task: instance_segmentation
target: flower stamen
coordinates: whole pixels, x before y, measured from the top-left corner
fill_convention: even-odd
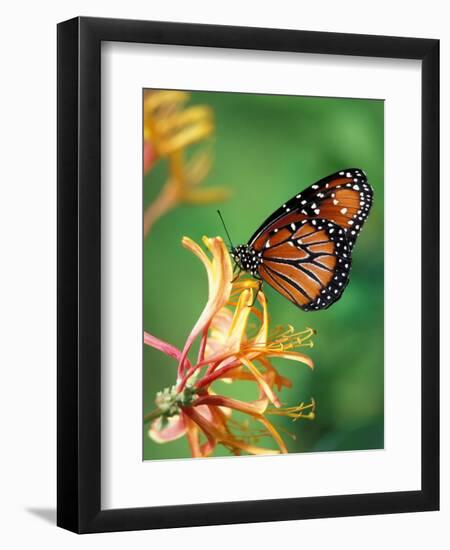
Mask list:
[[[276,415],[283,416],[291,418],[295,421],[301,418],[312,420],[315,418],[315,413],[316,405],[315,400],[311,397],[311,402],[307,404],[303,403],[303,402],[296,406],[290,407],[284,407],[274,408],[268,407],[266,410],[266,414]]]

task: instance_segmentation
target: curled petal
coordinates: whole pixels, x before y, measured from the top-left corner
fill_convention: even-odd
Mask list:
[[[311,358],[306,355],[302,353],[296,352],[278,351],[274,351],[270,350],[266,355],[266,357],[278,357],[295,361],[300,362],[306,365],[313,370],[314,364]]]
[[[209,432],[203,432],[208,440],[204,443],[200,445],[199,438],[199,427],[197,423],[192,420],[189,414],[184,411],[182,413],[185,418],[186,424],[190,426],[191,434],[195,438],[189,442],[194,456],[206,457],[211,455],[217,444],[216,438]],[[213,423],[215,418],[213,413],[208,405],[200,405],[197,409],[198,415],[206,421]]]
[[[261,414],[263,413],[267,406],[267,400],[261,400],[258,402],[254,402],[251,404],[238,400],[221,396],[204,396],[206,397],[201,397],[195,402],[200,403],[207,403],[212,405],[225,406],[253,416],[261,423],[262,423],[277,443],[282,453],[288,453],[287,449],[281,437],[271,422]]]
[[[233,270],[229,253],[221,237],[209,238],[203,236],[203,241],[210,251],[213,258],[212,267],[215,285],[214,294],[219,293],[222,300],[226,298],[224,305],[229,298],[232,288],[232,284],[231,282]]]
[[[183,237],[182,243],[185,248],[189,250],[197,256],[201,261],[203,263],[207,273],[209,287],[211,287],[213,283],[212,278],[211,280],[212,274],[212,261],[208,257],[200,246],[194,241],[188,237]]]
[[[151,425],[149,432],[150,437],[157,443],[166,443],[180,438],[186,434],[186,426],[182,415],[177,415],[166,420],[166,424],[164,424],[161,418],[156,419]]]
[[[291,388],[292,384],[291,380],[279,374],[277,370],[273,366],[268,359],[261,357],[258,360],[264,367],[266,370],[266,376],[268,380],[270,385],[276,385],[279,391],[284,387]]]
[[[222,239],[218,237],[210,239],[204,238],[204,242],[212,253],[212,260],[210,261],[199,247],[192,241],[185,237],[182,244],[195,253],[202,261],[207,271],[209,286],[209,295],[207,303],[205,307],[186,341],[179,363],[179,376],[181,377],[186,367],[185,360],[193,342],[197,337],[211,322],[213,318],[225,305],[230,295],[231,287],[232,270],[230,257]]]
[[[206,457],[211,455],[215,448],[217,444],[217,442],[215,438],[211,435],[209,433],[205,432],[206,438],[207,436],[207,441],[203,444],[200,447],[200,452],[202,457]]]
[[[280,406],[280,402],[278,398],[273,391],[263,375],[252,362],[243,357],[241,359],[244,365],[248,368],[255,378],[257,382],[260,386],[263,392],[277,408]]]
[[[204,418],[193,407],[184,409],[184,413],[194,421],[207,436],[213,438],[217,441],[237,450],[244,450],[250,454],[259,455],[265,455],[280,454],[279,450],[268,449],[248,444],[234,437],[221,429],[216,427],[215,425]]]

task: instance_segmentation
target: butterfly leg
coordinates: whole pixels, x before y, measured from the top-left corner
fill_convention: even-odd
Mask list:
[[[262,288],[263,282],[263,280],[261,279],[259,279],[259,285],[257,290],[254,296],[254,298],[252,304],[249,306],[247,307],[253,307],[257,299],[258,295]]]
[[[238,279],[240,275],[242,270],[240,268],[238,272],[236,275],[232,280],[231,283],[233,283]]]

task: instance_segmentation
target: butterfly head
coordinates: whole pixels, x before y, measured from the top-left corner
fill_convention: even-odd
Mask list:
[[[240,270],[251,273],[253,275],[258,275],[258,268],[262,261],[261,254],[256,252],[251,246],[244,244],[245,245],[240,245],[231,249],[231,255],[236,265]]]

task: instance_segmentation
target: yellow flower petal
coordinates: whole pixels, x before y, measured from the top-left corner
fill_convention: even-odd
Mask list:
[[[297,352],[277,351],[269,351],[266,355],[266,357],[278,357],[291,360],[300,362],[306,365],[313,370],[314,364],[311,358],[306,355],[302,353]]]
[[[282,453],[285,454],[288,452],[286,447],[281,437],[275,428],[269,420],[262,415],[258,417],[257,416],[257,420],[262,423],[271,434],[279,446]]]
[[[214,317],[209,327],[209,330],[207,336],[205,352],[204,356],[208,359],[214,355],[221,352],[225,348],[229,329],[233,318],[233,314],[229,308],[223,307]]]
[[[271,357],[278,357],[300,362],[303,363],[312,369],[314,368],[314,364],[311,358],[306,355],[302,353],[296,352],[291,352],[279,350],[274,350],[269,347],[264,348],[260,349],[252,347],[245,349],[245,354],[247,357],[258,358],[258,356]]]
[[[152,91],[149,93],[145,94],[144,101],[144,112],[154,111],[154,110],[165,106],[166,105],[181,105],[189,100],[189,94],[185,92],[173,90],[159,90],[157,91]]]
[[[234,351],[239,351],[244,337],[248,319],[251,311],[250,307],[253,300],[253,296],[250,290],[246,289],[241,294],[239,298],[231,325],[229,328],[227,336],[227,348]]]
[[[182,245],[187,249],[194,253],[203,263],[207,273],[208,279],[208,285],[210,289],[213,284],[212,277],[212,263],[201,247],[194,241],[188,237],[182,237]]]
[[[208,275],[209,291],[209,295],[207,303],[205,307],[186,341],[179,364],[179,376],[183,374],[185,368],[184,361],[196,337],[210,324],[214,317],[226,303],[230,295],[231,289],[232,268],[230,258],[222,239],[218,237],[210,239],[203,238],[212,255],[212,261],[209,261],[203,251],[189,239],[183,239],[183,244],[192,250],[201,260],[205,266]],[[180,384],[180,392],[187,380],[184,378],[184,383]]]
[[[203,105],[198,105],[186,108],[181,111],[177,112],[174,116],[166,117],[158,122],[158,129],[165,133],[173,132],[188,126],[194,126],[200,123],[212,123],[213,117],[213,112],[211,108]]]
[[[190,126],[182,129],[176,133],[171,137],[165,137],[159,144],[158,150],[160,155],[165,156],[194,144],[210,136],[214,131],[214,127],[213,123],[208,121],[209,122],[202,122],[194,126]]]
[[[254,340],[254,344],[258,346],[263,346],[267,345],[269,320],[268,317],[267,301],[264,294],[260,291],[258,294],[258,300],[262,306],[263,314],[260,330]]]
[[[186,176],[191,185],[195,186],[202,182],[209,173],[211,169],[212,165],[212,153],[209,147],[204,150],[197,152],[186,164],[185,170]]]

